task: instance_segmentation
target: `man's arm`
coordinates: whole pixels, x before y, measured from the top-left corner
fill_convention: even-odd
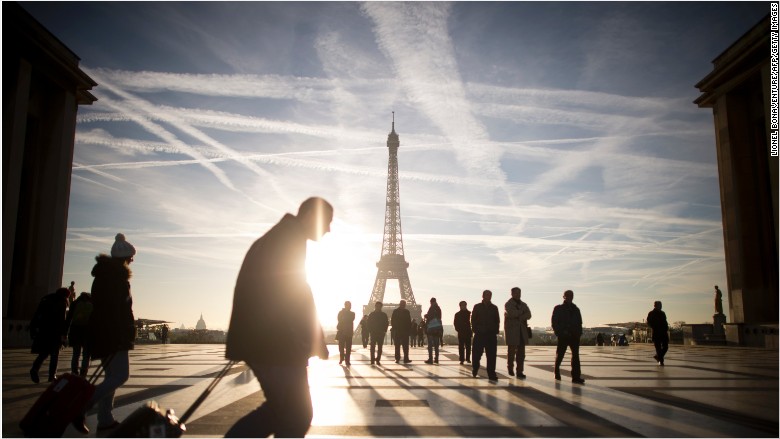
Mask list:
[[[519,304],[511,299],[505,303],[506,319],[517,319],[521,318],[521,313]]]

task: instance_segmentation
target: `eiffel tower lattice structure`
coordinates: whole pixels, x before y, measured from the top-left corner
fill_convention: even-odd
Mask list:
[[[368,314],[373,311],[375,302],[384,302],[386,284],[388,279],[398,279],[401,299],[406,301],[406,307],[417,322],[421,321],[421,306],[416,303],[407,269],[410,264],[405,260],[402,234],[400,208],[400,197],[398,171],[398,149],[400,145],[399,137],[394,128],[394,111],[391,131],[388,135],[387,144],[389,155],[385,216],[382,249],[380,260],[376,264],[378,269],[376,278],[368,305],[364,306],[364,314]],[[390,315],[399,304],[383,304],[383,311]]]

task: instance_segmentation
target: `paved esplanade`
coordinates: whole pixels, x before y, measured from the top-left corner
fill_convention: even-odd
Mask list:
[[[571,437],[595,436],[616,437],[778,437],[778,351],[740,348],[671,346],[663,368],[654,364],[652,345],[634,345],[627,347],[583,347],[581,352],[584,386],[571,384],[567,357],[564,362],[563,381],[553,381],[554,347],[528,346],[524,381],[506,375],[506,346],[499,346],[498,384],[488,382],[483,364],[479,379],[471,377],[470,365],[459,365],[456,346],[444,346],[439,365],[426,365],[427,348],[411,348],[412,365],[395,364],[388,345],[380,367],[369,366],[368,351],[356,344],[350,370],[339,366],[336,346],[330,346],[330,361],[311,360],[309,373],[315,413],[309,436],[411,436],[488,437],[511,436]],[[131,352],[130,380],[117,393],[115,415],[120,421],[149,398],[181,415],[224,364],[224,345],[141,345]],[[187,425],[187,436],[221,437],[236,420],[258,405],[263,397],[257,382],[243,363],[236,365]],[[3,350],[3,437],[19,436],[18,422],[47,384],[32,384],[28,372],[34,357],[25,349]],[[60,357],[60,371],[69,365],[70,349],[64,350]],[[93,436],[97,421],[93,411],[87,421]],[[82,437],[69,426],[65,437]]]

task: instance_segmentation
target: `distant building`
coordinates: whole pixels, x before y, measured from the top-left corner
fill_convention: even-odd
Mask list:
[[[203,318],[202,313],[195,327],[196,330],[205,330],[207,329],[206,324]]]

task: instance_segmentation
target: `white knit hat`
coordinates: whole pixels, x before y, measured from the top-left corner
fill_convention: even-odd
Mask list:
[[[111,256],[114,258],[128,258],[133,256],[137,253],[133,245],[126,241],[125,237],[122,233],[118,233],[115,238],[115,242],[111,249]]]

